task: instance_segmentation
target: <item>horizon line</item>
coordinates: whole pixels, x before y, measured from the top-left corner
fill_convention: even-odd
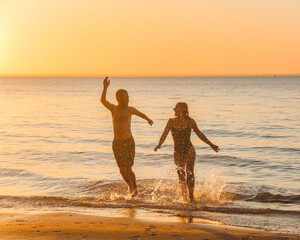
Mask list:
[[[300,73],[294,74],[275,74],[269,73],[271,74],[189,74],[160,74],[162,75],[154,74],[153,75],[147,74],[111,74],[113,75],[105,74],[0,74],[0,77],[107,77],[105,76],[112,77],[133,77],[131,78],[138,77],[136,78],[143,77],[195,77],[267,77],[288,76],[300,76]]]

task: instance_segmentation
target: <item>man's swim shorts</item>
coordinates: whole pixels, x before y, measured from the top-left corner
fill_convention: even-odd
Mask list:
[[[116,160],[119,167],[132,167],[134,163],[135,151],[135,143],[133,137],[132,137],[125,140],[113,140],[112,145],[113,152]]]

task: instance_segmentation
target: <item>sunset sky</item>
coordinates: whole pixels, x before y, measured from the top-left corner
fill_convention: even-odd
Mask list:
[[[90,74],[115,76],[166,75],[280,74],[300,74],[300,0],[188,0],[87,0],[0,0],[0,74]]]

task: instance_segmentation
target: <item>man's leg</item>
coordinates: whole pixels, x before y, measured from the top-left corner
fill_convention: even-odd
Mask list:
[[[129,165],[126,167],[126,171],[129,177],[129,179],[131,183],[131,193],[132,197],[135,197],[137,194],[137,190],[136,177],[133,171],[132,170],[132,166],[134,165],[135,149],[135,143],[133,138],[131,138],[128,142],[127,148],[128,152],[126,156],[128,157],[127,161]]]
[[[128,167],[124,166],[119,166],[119,169],[122,176],[126,183],[128,184],[130,191],[131,192],[133,191],[130,174],[128,172]]]
[[[128,173],[127,167],[126,165],[124,166],[125,161],[125,157],[127,153],[127,150],[125,145],[124,147],[124,142],[118,140],[114,140],[112,146],[113,152],[117,163],[119,168],[120,173],[123,178],[127,184],[130,190],[131,193],[132,191],[132,186],[129,174]]]
[[[113,148],[115,156],[116,159],[120,170],[121,175],[128,185],[132,196],[136,196],[137,194],[137,188],[135,175],[132,170],[132,167],[134,163],[135,149],[135,144],[133,138],[132,138],[118,144],[116,144],[116,140],[114,145],[113,143]]]
[[[124,167],[126,174],[127,177],[128,175],[128,179],[130,183],[130,191],[133,197],[137,195],[137,191],[136,178],[134,172],[132,171],[132,167]]]

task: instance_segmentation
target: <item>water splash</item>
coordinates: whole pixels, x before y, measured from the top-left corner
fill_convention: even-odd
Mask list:
[[[200,182],[196,182],[195,191],[195,198],[196,202],[207,203],[221,204],[232,201],[228,196],[223,195],[223,190],[226,185],[222,176],[222,175],[221,171],[218,171],[214,169],[210,169],[210,177],[206,179],[202,179]]]
[[[158,202],[165,200],[165,193],[173,190],[174,188],[174,181],[166,181],[166,179],[171,179],[173,176],[175,172],[175,170],[173,167],[172,169],[165,171],[165,172],[162,177],[158,180],[153,191],[151,193],[151,203]]]
[[[112,201],[127,200],[131,200],[132,198],[133,197],[129,194],[126,195],[122,194],[115,193],[111,193],[109,197],[110,200]]]
[[[181,205],[186,203],[181,193],[181,189],[178,183],[178,179],[175,168],[166,170],[160,178],[156,179],[145,179],[137,181],[138,191],[139,192],[138,197],[134,198],[134,203],[137,203],[145,205],[158,206],[164,206]],[[195,187],[195,199],[196,203],[205,204],[218,204],[218,205],[232,201],[224,194],[223,190],[226,185],[220,172],[212,169],[209,178],[197,181]],[[127,185],[122,180],[117,182],[107,183],[100,183],[92,193],[93,195],[97,194],[97,199],[100,201],[119,202],[131,200]]]

